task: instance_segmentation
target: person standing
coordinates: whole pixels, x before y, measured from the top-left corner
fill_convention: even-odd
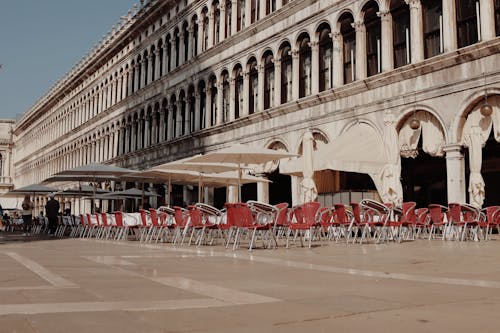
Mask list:
[[[21,205],[22,209],[23,229],[23,235],[28,237],[31,230],[32,218],[32,211],[34,207],[34,203],[30,200],[30,196],[26,195]]]
[[[46,216],[48,219],[48,224],[49,234],[54,234],[57,228],[58,220],[58,214],[60,207],[59,202],[53,197],[55,197],[55,193],[51,193],[49,196],[50,198],[46,205],[45,204]]]

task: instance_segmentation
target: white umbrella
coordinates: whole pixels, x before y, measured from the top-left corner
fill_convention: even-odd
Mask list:
[[[469,203],[478,207],[482,207],[485,195],[485,184],[481,174],[482,156],[482,146],[481,131],[478,126],[473,126],[470,132],[464,136],[464,144],[469,148],[469,159],[470,175],[468,192],[469,190]]]
[[[313,163],[314,138],[311,132],[307,131],[303,136],[302,145],[303,172],[303,179],[301,183],[302,197],[303,203],[315,201],[317,197],[317,189],[313,178],[314,174]]]
[[[398,208],[402,205],[403,197],[403,192],[400,179],[401,171],[401,165],[400,152],[398,140],[398,134],[396,130],[394,118],[393,114],[390,112],[386,112],[384,116],[384,121],[385,125],[383,138],[386,150],[387,158],[388,163],[384,167],[381,174],[382,182],[382,191],[381,196],[384,202],[391,203]]]
[[[234,163],[238,164],[239,181],[242,177],[242,165],[255,164],[262,164],[270,161],[293,157],[297,155],[286,152],[264,148],[254,147],[241,144],[236,144],[229,147],[214,151],[201,156],[197,156],[189,160],[189,162],[198,163],[202,162],[207,163]],[[240,201],[241,199],[240,187],[238,184],[238,197]]]

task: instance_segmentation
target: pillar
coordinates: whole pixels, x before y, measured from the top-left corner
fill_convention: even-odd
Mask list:
[[[168,112],[168,123],[167,121],[168,128],[167,130],[168,140],[170,140],[174,138],[173,127],[174,129],[173,122],[173,105]]]
[[[155,76],[154,74],[155,80],[156,80],[160,78],[161,76],[161,70],[160,48],[156,49],[155,50]],[[163,47],[162,45],[161,47]]]
[[[265,110],[264,109],[264,95],[265,87],[264,83],[265,77],[265,68],[262,64],[257,67],[258,71],[258,83],[257,110],[254,111],[256,112]]]
[[[298,100],[299,98],[299,92],[300,84],[299,86],[300,78],[300,64],[299,51],[297,50],[293,50],[291,51],[292,55],[292,100]]]
[[[231,31],[231,35],[235,35],[237,32],[237,22],[238,8],[237,3],[239,3],[235,0],[232,0],[231,7],[231,28],[230,26]]]
[[[245,24],[245,28],[248,28],[251,24],[251,0],[246,0],[245,3],[245,18],[244,22]]]
[[[319,91],[319,77],[320,73],[319,64],[319,43],[316,41],[312,41],[308,44],[311,48],[311,82],[311,94],[317,94]]]
[[[229,81],[230,88],[229,91],[229,117],[228,121],[232,121],[235,120],[235,110],[236,102],[235,104],[236,92],[236,82],[234,78],[230,78]]]
[[[276,10],[278,10],[283,6],[282,1],[283,0],[276,0]]]
[[[462,146],[459,144],[451,144],[444,147],[444,150],[446,154],[447,183],[448,202],[457,202],[462,203],[466,202],[466,195],[465,172],[465,163],[463,154],[461,150]]]
[[[269,203],[269,183],[265,182],[257,182],[257,201],[265,203]],[[258,174],[255,176],[261,177],[265,177],[265,174]]]
[[[198,22],[198,37],[197,54],[200,55],[203,51],[204,38],[203,37],[203,27],[204,23],[200,13],[200,19]]]
[[[442,0],[443,22],[443,38],[444,52],[449,52],[457,49],[457,34],[456,15],[455,0]]]
[[[146,116],[144,122],[145,120],[144,133],[144,146],[145,148],[150,146],[151,144],[151,142],[150,137],[151,139],[149,127],[150,119],[148,116]]]
[[[219,3],[220,12],[219,27],[219,42],[221,42],[225,39],[226,19],[226,11],[225,0]]]
[[[274,102],[275,100],[274,106],[277,106],[281,104],[281,73],[282,69],[281,64],[281,58],[276,57],[273,59],[274,67],[274,73],[275,73],[274,77],[275,81],[274,86],[274,92],[275,96],[274,97]]]
[[[262,20],[266,15],[266,0],[257,0],[260,1],[259,6],[259,19]]]
[[[140,81],[139,74],[139,66],[141,66],[141,64],[140,63],[136,63],[134,66],[134,70],[133,68],[135,74],[134,77],[134,81],[133,90],[134,92],[138,90],[139,88],[139,79]]]
[[[165,115],[163,110],[161,108],[160,110],[160,115],[159,122],[160,120],[159,129],[160,133],[159,134],[159,138],[160,142],[166,141],[165,140]]]
[[[363,21],[353,23],[353,27],[355,28],[356,36],[356,57],[355,55],[356,80],[362,80],[366,78],[367,74],[367,69],[366,46],[366,29]]]
[[[168,61],[169,61],[167,48],[167,44],[165,43],[161,46],[163,49],[163,65],[162,72],[164,76],[168,71]]]
[[[494,0],[480,0],[480,4],[481,36],[481,41],[485,41],[493,39],[496,37],[495,24],[495,17]]]
[[[195,117],[194,122],[195,120],[195,125],[194,127],[195,131],[199,131],[200,129],[200,124],[201,114],[200,110],[201,106],[201,96],[199,92],[198,91],[195,95]]]
[[[153,112],[152,121],[151,119],[152,125],[151,141],[151,145],[157,143],[157,119]]]
[[[181,66],[184,64],[185,56],[185,40],[184,29],[180,30],[179,41],[180,45],[179,46],[179,66]]]
[[[176,47],[176,40],[175,35],[174,37],[171,44],[172,46],[170,61],[170,68],[172,69],[176,68],[176,60],[177,56]]]
[[[214,12],[212,9],[209,13],[208,35],[208,48],[211,48],[214,44]]]
[[[423,29],[423,25],[422,6],[420,0],[405,0],[410,8],[410,31],[411,39],[410,37],[411,45],[411,63],[416,63],[424,60],[424,52]]]
[[[205,103],[206,101],[205,112],[205,128],[207,128],[211,126],[211,110],[212,98],[211,89],[212,88],[208,87],[206,89],[206,96]],[[209,84],[207,80],[207,84]]]
[[[217,92],[218,90],[217,97],[217,101],[216,120],[216,125],[221,125],[223,122],[223,85],[220,81],[217,85]]]
[[[392,15],[391,15],[390,11],[377,12],[377,14],[381,19],[381,71],[383,72],[392,70],[394,68],[393,43]]]
[[[188,62],[194,56],[193,52],[194,46],[194,29],[192,25],[190,25],[188,29],[188,35],[189,33],[188,42],[188,57],[187,55]]]
[[[344,85],[344,80],[343,74],[344,70],[343,61],[343,43],[342,34],[339,32],[333,32],[330,36],[332,39],[333,44],[332,53],[333,78],[332,87],[334,88]]]
[[[243,74],[243,104],[242,113],[243,113],[240,117],[249,115],[249,96],[250,88],[249,73],[245,71],[245,72],[241,73]]]

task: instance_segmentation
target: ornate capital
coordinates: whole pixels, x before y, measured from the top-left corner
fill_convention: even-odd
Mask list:
[[[421,0],[405,0],[405,3],[410,6],[410,10],[415,9],[420,9],[421,7]]]
[[[382,21],[386,21],[390,20],[391,16],[392,18],[390,11],[380,11],[376,13],[378,17],[380,17]]]
[[[317,41],[310,41],[308,44],[308,46],[312,49],[318,49],[319,47],[319,42]]]
[[[351,23],[351,26],[357,31],[361,31],[365,29],[365,26],[363,21],[358,21]]]

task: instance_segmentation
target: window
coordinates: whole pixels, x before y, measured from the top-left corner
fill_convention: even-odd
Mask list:
[[[319,91],[323,91],[332,87],[332,40],[329,35],[330,35],[330,27],[326,24],[319,28],[319,71],[320,69],[319,78]]]
[[[292,63],[291,50],[290,45],[282,46],[280,53],[281,55],[281,103],[286,103],[292,100]]]
[[[500,0],[495,0],[494,6],[495,16],[495,24],[496,36],[500,36]]]
[[[381,58],[380,54],[381,46],[381,23],[380,19],[377,15],[378,9],[378,4],[374,1],[372,1],[366,5],[364,10],[365,12],[364,21],[365,19],[366,35],[366,41],[367,63],[367,76],[371,76],[381,72]]]
[[[456,0],[456,9],[457,31],[458,46],[459,48],[474,44],[478,42],[478,27],[477,12],[479,9],[479,1],[467,0]]]
[[[425,58],[429,58],[437,55],[443,52],[442,47],[441,30],[442,32],[442,5],[441,1],[427,0],[422,1],[423,20],[424,42],[424,54]]]
[[[274,85],[275,79],[274,77],[275,73],[274,68],[273,57],[272,53],[269,51],[264,54],[264,71],[265,69],[264,76],[264,109],[268,109],[274,106]]]
[[[355,81],[355,72],[354,65],[356,40],[355,39],[355,31],[351,24],[355,21],[350,13],[345,13],[340,17],[339,22],[341,27],[340,31],[342,35],[343,43],[343,79],[345,84]]]
[[[248,62],[249,74],[249,102],[248,109],[250,115],[254,113],[259,109],[257,108],[258,102],[258,77],[257,62],[255,58],[253,58]]]
[[[403,1],[398,1],[391,9],[392,20],[393,24],[393,40],[394,62],[394,69],[410,63],[411,62],[410,55],[410,15],[409,6]]]

